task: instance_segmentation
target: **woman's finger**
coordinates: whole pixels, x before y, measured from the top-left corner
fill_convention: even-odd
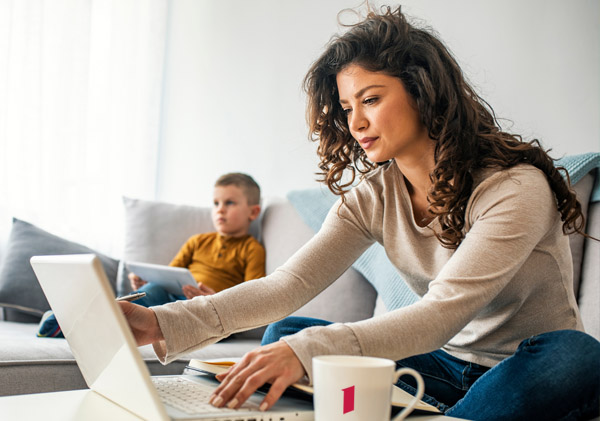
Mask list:
[[[221,383],[214,391],[208,402],[218,407],[223,405],[215,404],[214,400],[217,396],[221,396],[222,400],[225,398],[222,395],[223,391],[230,385],[234,378],[237,378],[240,372],[247,366],[249,362],[251,357],[250,355],[252,351],[244,355],[242,359],[227,370],[227,371],[216,376],[217,380],[221,382]]]
[[[298,380],[294,376],[291,371],[287,370],[280,371],[272,367],[265,367],[264,369],[256,372],[248,376],[243,384],[236,394],[232,397],[227,406],[233,409],[237,409],[259,388],[265,384],[270,383],[271,385],[268,393],[263,400],[259,408],[261,411],[265,411],[275,404],[287,388]]]
[[[271,408],[279,399],[287,388],[294,383],[300,379],[292,380],[290,378],[286,379],[284,377],[280,377],[273,382],[267,394],[263,400],[260,406],[260,411],[265,411]]]
[[[232,390],[237,384],[232,383],[231,397],[227,405],[230,408],[237,409],[259,388],[273,379],[268,368],[263,369],[249,374],[237,390]],[[264,407],[261,405],[260,409],[264,411],[268,405],[266,403]],[[228,392],[226,389],[223,394]]]
[[[257,373],[249,374],[251,371],[242,371],[240,374],[229,377],[226,383],[222,383],[223,388],[220,391],[211,402],[213,405],[218,407],[227,406],[230,408],[237,408],[243,404],[250,395],[260,387],[264,383],[257,377]],[[249,379],[252,379],[252,383],[248,384]]]

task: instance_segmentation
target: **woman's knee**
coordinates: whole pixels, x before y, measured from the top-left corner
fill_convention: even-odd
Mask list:
[[[566,331],[550,332],[549,335],[557,343],[553,351],[560,353],[567,369],[566,371],[571,373],[572,383],[573,387],[581,387],[591,390],[595,390],[594,395],[600,394],[600,342],[590,335],[580,331],[570,330]]]
[[[598,356],[600,352],[600,342],[585,332],[574,330],[560,330],[545,333],[534,336],[522,342],[517,352],[528,351],[532,350],[536,353],[541,352],[551,352],[555,355],[560,355],[569,358],[577,354],[577,359],[580,363],[585,360],[594,361],[598,361]]]
[[[532,379],[521,378],[519,382],[525,385],[534,385],[536,388],[529,388],[529,392],[535,394],[540,390],[552,401],[557,399],[566,401],[554,407],[557,412],[562,408],[565,414],[571,401],[571,411],[581,411],[593,402],[597,403],[600,392],[600,375],[598,371],[600,358],[600,342],[588,334],[574,330],[562,330],[537,335],[524,341],[515,355],[519,363],[513,367],[521,367],[523,376],[532,377]],[[564,390],[578,391],[571,395],[565,394]]]
[[[574,330],[562,330],[540,334],[523,341],[513,357],[516,360],[523,360],[535,368],[551,373],[555,371],[560,372],[568,378],[567,373],[571,373],[576,376],[588,372],[597,372],[598,364],[600,357],[600,342],[591,336],[583,332]],[[542,364],[538,368],[536,364]]]
[[[492,419],[561,419],[569,414],[594,415],[597,411],[598,396],[600,395],[600,378],[598,372],[598,366],[600,359],[600,342],[585,333],[572,330],[563,330],[537,335],[523,341],[514,355],[506,359],[481,376],[461,401],[448,411],[448,415],[467,418]],[[495,400],[490,400],[489,396],[494,396]]]

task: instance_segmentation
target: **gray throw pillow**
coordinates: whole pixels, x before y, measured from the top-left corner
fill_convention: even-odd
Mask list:
[[[30,264],[30,258],[35,255],[55,255],[95,253],[103,264],[104,269],[114,291],[119,261],[96,252],[88,247],[69,241],[47,232],[27,222],[13,218],[13,223],[2,263],[0,267],[0,307],[16,310],[31,315],[40,316],[51,308],[41,288]],[[15,314],[14,310],[6,314]]]

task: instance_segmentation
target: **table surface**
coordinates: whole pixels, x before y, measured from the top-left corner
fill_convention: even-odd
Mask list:
[[[0,412],[2,420],[15,420],[24,421],[31,420],[68,421],[72,420],[97,421],[115,420],[124,421],[134,420],[139,421],[139,418],[100,395],[88,389],[79,390],[0,397]],[[409,420],[420,421],[441,421],[458,420],[457,418],[445,417],[434,415],[421,415],[408,417]]]

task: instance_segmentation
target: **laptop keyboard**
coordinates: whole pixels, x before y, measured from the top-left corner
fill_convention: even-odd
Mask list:
[[[214,389],[212,387],[194,382],[180,377],[152,377],[153,383],[161,399],[164,403],[188,414],[202,413],[227,412],[234,412],[242,410],[247,411],[258,411],[258,405],[247,402],[240,408],[236,410],[227,408],[217,408],[208,403],[208,401]]]

